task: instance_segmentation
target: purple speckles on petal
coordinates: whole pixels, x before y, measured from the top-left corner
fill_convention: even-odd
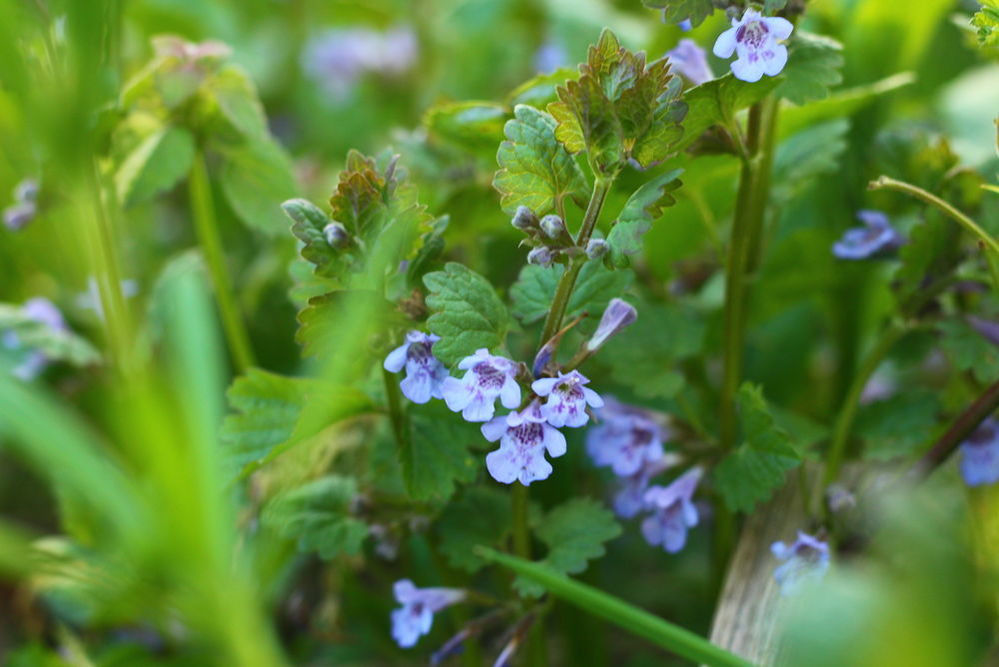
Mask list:
[[[999,481],[999,421],[990,417],[983,422],[976,430],[960,447],[961,452],[960,471],[966,483],[970,486],[990,485]]]
[[[432,398],[442,398],[442,384],[448,376],[447,368],[433,355],[432,346],[441,338],[433,334],[427,334],[417,331],[410,331],[407,335],[405,343],[388,354],[382,366],[389,372],[397,373],[405,368],[406,376],[400,384],[400,388],[405,396],[414,403],[422,404],[427,402]]]
[[[603,408],[596,413],[602,423],[588,429],[586,440],[587,451],[597,466],[610,466],[617,476],[629,476],[635,474],[648,462],[657,461],[663,457],[663,433],[660,427],[648,412],[634,407],[622,404],[612,398],[608,397]]]
[[[552,472],[552,467],[545,457],[545,453],[554,458],[566,453],[566,442],[564,436],[556,429],[549,425],[541,413],[540,404],[536,401],[523,410],[492,419],[481,427],[484,437],[491,442],[500,441],[500,448],[487,455],[486,462],[489,473],[497,481],[507,484],[519,481],[526,486],[534,481],[546,479]]]
[[[693,468],[676,479],[668,487],[654,486],[645,491],[644,502],[653,512],[643,521],[641,527],[644,538],[652,545],[661,547],[669,553],[677,553],[685,546],[688,529],[697,525],[699,518],[697,510],[691,501],[703,472],[700,468]]]
[[[786,47],[777,41],[787,39],[793,30],[793,25],[782,17],[763,17],[757,10],[747,9],[740,20],[732,20],[732,27],[718,36],[713,49],[714,54],[721,58],[728,58],[735,54],[739,57],[731,64],[732,73],[738,78],[747,82],[758,82],[764,75],[775,76],[781,72],[786,64],[788,55]]]
[[[459,362],[458,369],[467,370],[463,378],[446,377],[441,384],[441,393],[449,409],[456,412],[461,412],[464,419],[471,422],[486,422],[493,418],[496,398],[500,399],[503,406],[509,409],[515,408],[520,404],[521,390],[516,381],[517,365],[509,359],[489,354],[488,350],[484,348]]]
[[[791,594],[801,585],[807,581],[818,581],[824,576],[830,565],[830,556],[828,544],[820,539],[799,531],[796,541],[788,545],[783,542],[776,542],[770,547],[773,555],[784,563],[775,569],[774,575],[783,595]]]
[[[542,408],[542,414],[553,427],[579,427],[585,425],[589,419],[586,407],[600,408],[605,404],[598,394],[585,386],[590,381],[576,370],[569,373],[559,373],[558,378],[545,378],[537,380],[532,384],[533,391],[540,396],[548,399]]]
[[[428,633],[432,627],[433,614],[466,598],[466,592],[460,589],[440,588],[432,588],[418,589],[408,578],[396,582],[393,589],[395,599],[403,606],[391,612],[392,636],[401,647],[408,648],[415,645],[420,636]]]
[[[840,259],[849,260],[862,260],[897,249],[904,242],[901,236],[891,225],[886,215],[878,211],[868,210],[862,210],[857,212],[857,218],[866,226],[848,229],[841,239],[833,245],[833,254]]]

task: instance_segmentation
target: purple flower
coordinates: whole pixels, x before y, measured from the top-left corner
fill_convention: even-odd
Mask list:
[[[668,487],[654,486],[646,491],[643,499],[646,505],[651,508],[652,514],[642,521],[641,527],[643,535],[650,545],[661,545],[668,553],[677,553],[685,546],[688,528],[698,525],[698,511],[691,501],[702,474],[702,469],[696,466],[676,479]]]
[[[678,463],[680,458],[674,454],[668,454],[655,461],[646,461],[639,470],[631,475],[622,478],[622,483],[613,500],[614,511],[623,518],[631,518],[637,515],[645,506],[644,496],[651,479]]]
[[[842,238],[833,245],[833,254],[840,259],[849,260],[860,260],[869,258],[879,253],[896,249],[903,244],[903,239],[891,225],[885,213],[873,210],[862,210],[857,212],[857,218],[866,226],[848,229]]]
[[[509,409],[516,408],[521,402],[521,389],[515,379],[517,372],[517,364],[503,357],[491,355],[486,348],[481,348],[473,355],[467,357],[458,364],[458,368],[467,371],[462,379],[446,377],[441,384],[441,393],[449,409],[456,412],[461,411],[464,419],[470,422],[486,422],[493,418],[495,411],[495,401],[498,396],[503,406]]]
[[[37,216],[37,204],[32,201],[17,202],[3,210],[3,218],[4,224],[10,231],[18,231],[28,225]]]
[[[692,23],[690,19],[685,19],[676,25],[684,32],[692,31]]]
[[[396,582],[393,589],[395,597],[402,607],[392,611],[391,617],[393,637],[401,647],[408,648],[415,645],[419,637],[430,632],[434,613],[461,601],[466,598],[466,592],[460,589],[440,588],[417,589],[408,578]]]
[[[820,580],[829,568],[830,558],[828,543],[800,531],[795,542],[789,545],[779,541],[772,544],[771,551],[777,558],[786,562],[776,568],[774,574],[775,579],[780,587],[782,594],[790,594],[802,583],[808,580]]]
[[[592,353],[598,349],[610,338],[634,322],[637,318],[637,311],[632,305],[621,299],[615,298],[610,301],[603,314],[595,332],[586,344],[587,350]]]
[[[680,40],[675,48],[666,53],[669,61],[676,71],[696,86],[713,79],[714,75],[707,60],[705,51],[694,40],[684,38]]]
[[[31,178],[24,179],[15,186],[14,193],[15,200],[19,202],[37,201],[40,188],[39,182],[35,179]]]
[[[566,64],[568,58],[565,49],[559,44],[552,42],[545,42],[536,52],[534,58],[534,64],[537,71],[541,74],[549,74],[553,72]]]
[[[616,475],[626,477],[638,473],[646,463],[660,460],[664,455],[662,442],[663,434],[659,426],[648,413],[640,409],[622,404],[609,396],[605,402],[605,406],[597,412],[598,418],[602,420],[598,425],[591,427],[587,433],[586,442],[587,451],[597,466],[610,466]]]
[[[999,346],[999,322],[988,320],[972,315],[967,317],[967,320],[971,326],[987,340],[994,345]]]
[[[589,419],[586,409],[587,405],[594,408],[601,408],[604,404],[603,400],[596,392],[584,386],[590,381],[576,370],[566,373],[560,372],[558,378],[543,378],[532,382],[532,390],[539,396],[549,398],[540,411],[548,423],[555,427],[579,427],[585,425]]]
[[[442,384],[448,376],[448,370],[432,353],[432,345],[440,340],[439,336],[410,330],[406,336],[406,342],[388,354],[383,365],[386,370],[395,374],[406,368],[406,377],[400,384],[400,388],[405,396],[414,403],[421,404],[427,403],[431,398],[442,398]]]
[[[29,319],[39,323],[55,332],[67,332],[68,328],[59,309],[48,299],[38,297],[27,300],[22,307],[23,314]],[[47,368],[50,362],[49,358],[40,350],[29,350],[18,365],[11,371],[14,377],[27,381],[35,379]],[[1,340],[5,348],[16,350],[22,348],[22,342],[14,331],[6,331]]]
[[[336,101],[342,101],[348,97],[358,79],[366,72],[375,72],[391,75],[398,75],[408,70],[415,61],[418,47],[415,35],[410,28],[397,28],[383,34],[366,28],[328,30],[308,41],[302,56],[302,65],[308,75],[323,87],[329,96]]]
[[[544,246],[540,246],[532,249],[528,254],[527,259],[527,263],[541,266],[547,268],[554,262],[554,254],[550,248]]]
[[[537,400],[522,411],[495,418],[481,426],[481,430],[485,438],[491,442],[501,441],[499,449],[488,454],[486,458],[487,469],[492,477],[501,483],[510,484],[517,480],[526,486],[536,480],[543,480],[551,475],[553,468],[544,456],[546,451],[552,458],[562,456],[566,451],[566,439],[560,432],[548,424]]]
[[[732,19],[732,27],[719,35],[712,50],[716,56],[727,59],[735,53],[739,56],[730,66],[735,77],[746,82],[755,82],[760,80],[763,75],[776,76],[781,72],[787,61],[788,55],[787,48],[776,41],[788,39],[794,27],[788,20],[778,17],[764,17],[756,10],[746,9],[741,20]]]
[[[970,486],[990,485],[999,481],[999,421],[991,417],[985,420],[960,446],[961,452],[960,471],[966,483]]]

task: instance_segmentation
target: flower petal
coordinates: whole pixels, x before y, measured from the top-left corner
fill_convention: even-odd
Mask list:
[[[735,77],[743,81],[751,83],[759,81],[762,77],[763,73],[763,66],[759,59],[754,63],[750,63],[748,58],[741,58],[731,63],[731,70]]]
[[[721,58],[727,58],[731,57],[735,50],[736,44],[736,40],[737,28],[733,27],[721,33],[718,37],[713,47],[713,54]]]
[[[386,356],[383,365],[384,369],[393,373],[397,373],[402,370],[406,363],[408,350],[410,343],[407,342],[395,349]]]
[[[770,30],[774,38],[780,40],[787,39],[791,34],[793,30],[793,24],[785,18],[779,17],[769,17],[762,20]]]
[[[508,429],[507,416],[499,416],[483,424],[480,429],[487,441],[492,442],[498,441]]]
[[[519,406],[521,399],[521,390],[519,385],[513,377],[509,375],[505,379],[500,394],[500,399],[503,406],[509,409],[513,409]]]
[[[564,436],[561,432],[554,428],[546,426],[544,429],[543,443],[544,447],[552,457],[559,457],[566,453],[567,448],[566,444],[566,440]]]
[[[776,76],[782,71],[786,64],[788,59],[788,53],[787,48],[783,45],[778,44],[773,46],[772,50],[765,53],[762,59],[762,68],[764,73],[770,76]]]
[[[532,390],[539,396],[548,396],[560,380],[557,378],[543,378],[534,381],[531,386]]]

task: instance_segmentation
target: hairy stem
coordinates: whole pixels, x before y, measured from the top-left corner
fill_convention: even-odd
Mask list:
[[[226,267],[208,175],[203,156],[199,153],[194,159],[189,178],[189,195],[198,239],[209,270],[224,330],[237,372],[243,373],[255,364],[249,337],[235,301],[233,287]]]

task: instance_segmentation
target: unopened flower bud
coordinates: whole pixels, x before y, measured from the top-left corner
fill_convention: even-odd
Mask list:
[[[590,239],[587,244],[586,251],[587,256],[591,259],[598,259],[607,254],[610,249],[609,244],[603,239]]]
[[[856,498],[848,489],[843,486],[838,484],[833,484],[826,491],[826,499],[829,510],[834,513],[852,509],[856,506]]]
[[[23,180],[15,187],[14,194],[15,200],[19,203],[36,202],[39,190],[39,185],[37,180],[29,178]]]
[[[336,222],[332,222],[324,226],[323,233],[327,242],[331,247],[339,249],[345,247],[350,244],[350,236],[343,224]]]
[[[554,254],[550,248],[543,246],[532,249],[528,254],[527,259],[527,263],[547,267],[551,266],[554,258]]]
[[[545,235],[552,239],[558,239],[565,231],[565,224],[561,217],[554,214],[550,214],[543,217],[540,222],[540,226]]]
[[[3,218],[5,226],[12,231],[16,231],[21,229],[31,222],[35,217],[37,213],[37,208],[34,202],[28,201],[15,204],[7,208],[3,212]]]
[[[637,318],[637,311],[632,305],[621,299],[615,297],[609,303],[602,316],[597,329],[586,345],[588,352],[594,352],[599,348],[610,338],[634,322]]]
[[[516,228],[524,231],[535,228],[538,224],[538,218],[532,210],[524,205],[518,207],[510,223]]]

